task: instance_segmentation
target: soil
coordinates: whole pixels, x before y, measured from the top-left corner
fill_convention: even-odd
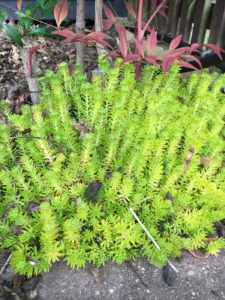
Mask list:
[[[30,103],[30,97],[21,59],[19,53],[19,48],[16,46],[0,31],[0,100],[5,100],[10,103],[11,109],[14,112],[19,112],[21,105],[25,103]],[[63,44],[58,41],[60,40],[42,37],[38,37],[32,39],[28,44],[37,46],[36,56],[38,71],[38,75],[41,76],[49,69],[53,71],[57,71],[57,65],[61,62],[67,62],[69,66],[70,70],[72,70],[76,61],[76,49],[75,44]],[[90,79],[92,69],[93,71],[97,66],[97,55],[96,48],[92,45],[86,45],[85,56],[85,72]]]

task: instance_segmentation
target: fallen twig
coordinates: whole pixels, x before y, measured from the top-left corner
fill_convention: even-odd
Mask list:
[[[189,253],[194,257],[197,259],[199,259],[203,260],[208,258],[210,256],[208,255],[204,256],[200,256],[194,253],[193,251],[189,250]]]
[[[12,254],[11,253],[3,266],[0,271],[0,278],[7,267],[11,259]]]

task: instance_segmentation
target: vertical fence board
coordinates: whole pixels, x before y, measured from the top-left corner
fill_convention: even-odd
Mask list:
[[[224,43],[223,39],[225,38],[224,34],[225,30],[224,17],[225,19],[225,0],[217,0],[215,6],[214,13],[212,18],[211,29],[210,33],[209,40],[210,43],[214,43],[222,46],[222,43]]]
[[[225,8],[224,11],[223,16],[221,24],[221,28],[218,38],[218,42],[217,42],[219,46],[221,46],[224,50],[225,48]]]
[[[158,16],[157,19],[157,29],[161,32],[167,33],[166,32],[167,20],[166,18],[162,16]]]
[[[123,16],[127,15],[127,11],[125,6],[124,1],[118,0],[114,0],[113,3],[114,8],[117,13],[119,16]],[[107,3],[109,1],[106,1],[106,5]]]
[[[179,30],[179,34],[182,34],[185,41],[189,41],[190,39],[191,32],[193,20],[194,20],[194,12],[196,4],[196,0],[193,0],[191,4],[190,5],[189,0],[183,0],[182,5],[180,21]]]
[[[212,7],[212,0],[198,0],[196,4],[196,11],[194,19],[194,26],[192,38],[192,43],[203,43],[206,31],[208,19],[211,7]]]
[[[171,33],[173,36],[177,35],[178,30],[179,18],[180,9],[181,3],[183,1],[179,0],[173,0],[168,3],[169,5],[169,11],[167,27],[166,29],[167,33]]]

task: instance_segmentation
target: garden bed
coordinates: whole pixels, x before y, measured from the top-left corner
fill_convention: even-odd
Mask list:
[[[218,253],[224,246],[224,234],[223,171],[224,167],[222,141],[224,136],[222,123],[223,111],[221,89],[223,81],[216,75],[204,73],[201,78],[196,74],[185,82],[180,79],[179,68],[172,67],[167,74],[162,74],[157,67],[145,68],[143,80],[137,82],[132,65],[120,65],[118,59],[113,70],[109,62],[100,61],[101,76],[90,82],[77,70],[76,76],[69,76],[74,74],[75,44],[63,45],[58,41],[47,38],[36,38],[38,75],[42,76],[48,70],[56,71],[59,63],[63,61],[68,64],[61,64],[57,75],[49,71],[40,82],[43,91],[40,104],[30,107],[24,106],[20,115],[9,115],[5,106],[1,104],[2,140],[1,173],[3,208],[1,215],[3,248],[12,250],[12,256],[7,252],[2,252],[2,265],[10,257],[12,266],[20,275],[14,275],[7,264],[2,269],[2,298],[29,299],[149,299],[167,299],[223,298],[222,284],[214,281],[214,275],[223,278],[221,263],[224,257],[224,252],[213,258],[207,255]],[[32,104],[17,49],[1,34],[0,58],[2,63],[0,67],[0,98],[8,102],[12,112],[19,113],[23,104]],[[97,68],[97,55],[94,46],[87,46],[85,57],[85,73],[90,79],[92,70]],[[156,247],[149,240],[130,212],[134,206],[146,226],[160,245],[158,245],[146,230]],[[162,271],[148,264],[144,259],[130,260],[141,255],[157,265],[167,265],[163,270],[163,278],[172,289],[165,286],[162,280]],[[167,269],[171,259],[179,271],[177,283],[174,275],[169,276],[171,269]],[[70,270],[61,262],[62,258],[71,267],[85,267],[77,271]],[[185,253],[177,260],[182,249],[188,250],[195,258]],[[110,261],[120,263],[127,261],[118,267]],[[39,273],[39,277],[25,278]],[[207,280],[204,289],[202,279]],[[197,255],[195,249],[203,250]],[[101,268],[96,269],[90,262]]]
[[[19,53],[19,48],[13,45],[11,41],[0,31],[0,99],[5,100],[9,102],[13,112],[19,112],[20,108],[23,103],[31,103],[30,96],[23,68],[23,65]],[[73,69],[76,59],[76,49],[75,44],[67,45],[69,44],[61,44],[59,40],[45,37],[40,37],[36,38],[33,38],[35,45],[39,45],[36,56],[37,57],[38,75],[41,76],[48,70],[57,71],[57,65],[61,62],[66,62],[71,66],[71,70]],[[91,78],[91,71],[97,67],[97,54],[95,46],[87,45],[85,52],[85,61],[86,59],[85,71],[88,77]]]

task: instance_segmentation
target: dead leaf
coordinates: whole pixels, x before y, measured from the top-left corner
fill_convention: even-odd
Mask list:
[[[89,126],[81,119],[80,122],[75,122],[77,121],[73,119],[72,122],[72,127],[80,132],[80,136],[79,139],[81,140],[85,135],[86,134],[90,132],[93,132],[93,128]]]
[[[17,0],[17,7],[19,11],[21,10],[22,6],[22,0]]]
[[[15,235],[18,234],[20,234],[22,232],[23,228],[20,226],[15,224],[15,226],[14,224],[12,230]]]
[[[170,192],[167,192],[166,197],[165,195],[165,199],[169,200],[173,203],[174,200],[173,197]]]
[[[165,282],[168,286],[173,287],[175,284],[177,276],[177,274],[171,266],[167,263],[167,265],[163,267],[163,278]]]
[[[20,64],[20,55],[17,47],[12,44],[12,55],[13,63],[17,64],[15,65]]]
[[[16,274],[13,279],[13,289],[15,289],[15,290],[19,288],[21,285],[24,279],[24,276],[17,274]]]
[[[189,150],[189,152],[185,159],[185,161],[183,165],[184,170],[185,170],[189,167],[188,166],[190,163],[193,157],[195,151],[193,147],[192,146]]]
[[[185,98],[182,96],[177,96],[177,100],[181,103],[183,104],[185,102]]]
[[[95,280],[96,283],[100,283],[101,281],[101,274],[99,269],[95,268],[91,268],[90,271],[90,272],[93,276]]]
[[[27,211],[32,212],[30,213],[37,212],[39,209],[40,203],[34,202],[30,202],[27,206]]]
[[[200,160],[201,165],[204,167],[208,166],[210,163],[210,161],[213,159],[210,157],[205,156],[207,157],[201,157]]]
[[[95,196],[96,196],[101,187],[101,183],[98,180],[94,180],[96,181],[91,182],[87,188],[84,193],[84,196],[92,202],[95,200]]]

